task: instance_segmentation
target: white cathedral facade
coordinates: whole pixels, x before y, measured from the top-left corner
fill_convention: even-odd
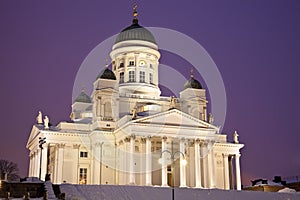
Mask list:
[[[160,96],[158,68],[160,55],[157,44],[154,37],[149,30],[139,25],[135,9],[133,23],[119,33],[113,46],[110,55],[112,61],[110,70],[108,66],[97,76],[92,94],[88,95],[83,91],[73,102],[70,122],[61,122],[56,126],[48,126],[49,120],[47,115],[43,121],[41,112],[37,118],[37,122],[33,127],[26,146],[30,152],[29,176],[41,177],[45,181],[45,175],[49,174],[51,181],[56,184],[66,183],[79,184],[100,184],[123,185],[129,184],[143,186],[173,186],[202,188],[241,189],[240,166],[240,150],[244,145],[239,143],[236,137],[233,143],[227,141],[227,135],[219,133],[219,128],[214,125],[207,113],[207,107],[206,92],[192,74],[184,86],[179,98]],[[45,143],[39,145],[40,138],[45,138]]]

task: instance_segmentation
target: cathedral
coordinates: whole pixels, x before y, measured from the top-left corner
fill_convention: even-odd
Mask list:
[[[241,190],[240,159],[240,150],[244,145],[239,143],[236,132],[234,136],[234,142],[228,142],[227,135],[220,133],[219,127],[213,124],[213,116],[207,113],[207,106],[206,91],[191,71],[190,78],[183,86],[178,98],[161,96],[158,71],[160,55],[158,44],[151,32],[139,24],[135,6],[132,24],[121,31],[116,38],[110,54],[111,64],[106,66],[95,78],[92,94],[88,95],[83,89],[72,105],[72,111],[69,122],[61,122],[54,126],[50,125],[48,117],[39,112],[37,122],[33,126],[26,146],[30,152],[29,177],[39,177],[44,181],[46,176],[55,184],[67,183],[74,184],[90,184],[131,185],[144,186],[212,188]]]

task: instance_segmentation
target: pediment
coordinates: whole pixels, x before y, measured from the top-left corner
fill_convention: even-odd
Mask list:
[[[30,145],[37,136],[40,130],[39,129],[36,125],[33,125],[29,138],[27,142],[26,148],[27,147],[28,149]]]
[[[147,117],[135,120],[134,124],[135,123],[140,124],[145,124],[162,125],[187,127],[204,128],[213,129],[218,130],[219,128],[208,123],[204,121],[198,119],[183,112],[176,109],[171,110],[160,113]]]

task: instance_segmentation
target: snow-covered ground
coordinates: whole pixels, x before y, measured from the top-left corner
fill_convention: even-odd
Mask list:
[[[130,186],[95,185],[81,185],[63,184],[60,186],[61,192],[66,193],[66,199],[69,200],[133,200],[141,200],[139,199],[148,200],[161,200],[172,199],[172,188],[154,187]],[[300,200],[300,193],[286,193],[282,192],[278,193],[268,192],[242,191],[227,190],[207,189],[181,188],[175,188],[174,194],[175,200],[197,200],[201,199],[210,200],[210,199],[217,200],[262,200]]]

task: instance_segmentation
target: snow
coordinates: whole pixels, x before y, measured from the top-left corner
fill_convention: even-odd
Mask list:
[[[277,192],[288,193],[296,193],[296,190],[289,188],[284,188],[280,190]]]
[[[60,187],[62,193],[66,193],[66,199],[87,200],[96,200],[101,199],[105,200],[109,199],[128,200],[141,200],[139,199],[148,200],[160,200],[171,199],[172,195],[172,188],[164,187],[138,186],[129,186],[101,185],[82,185],[62,184]],[[300,193],[287,193],[281,192],[277,193],[269,192],[241,191],[228,190],[210,189],[182,188],[175,188],[174,195],[175,193],[175,200],[195,200],[204,199],[208,200],[212,199],[217,200],[241,200],[239,199],[248,200],[259,199],[268,200],[272,200],[274,199],[279,200],[283,199],[296,200],[300,200]]]

